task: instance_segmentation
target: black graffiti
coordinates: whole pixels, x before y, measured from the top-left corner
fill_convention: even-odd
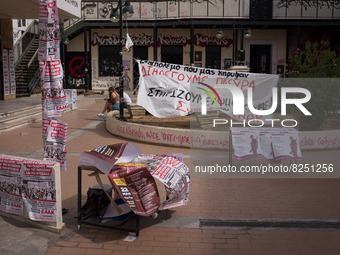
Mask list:
[[[197,98],[190,93],[192,92],[187,92],[181,89],[177,89],[170,91],[162,91],[159,89],[153,88],[149,88],[149,92],[147,95],[147,96],[152,97],[168,97],[173,98],[184,99],[188,101],[189,101],[193,98],[194,99]]]
[[[325,7],[329,8],[329,9],[333,7],[337,9],[339,9],[340,7],[340,0],[280,0],[276,5],[277,8],[288,8],[291,6],[295,6],[300,5],[305,8],[305,10],[312,7],[320,8]]]
[[[100,16],[104,18],[108,17],[111,12],[111,10],[115,8],[112,4],[113,3],[103,3],[105,2],[101,3],[105,5],[101,8],[99,8],[99,12]]]
[[[223,0],[179,0],[178,2],[181,2],[186,3],[184,2],[199,3],[208,2],[213,5],[215,5],[219,2],[221,2],[222,4]],[[171,5],[175,5],[177,4],[177,1],[176,1],[170,0],[172,1],[169,1],[170,6]],[[233,0],[236,2],[239,0]]]

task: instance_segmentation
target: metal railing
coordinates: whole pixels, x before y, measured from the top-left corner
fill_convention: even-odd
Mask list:
[[[141,0],[139,1],[131,1],[131,5],[134,7],[135,13],[130,20],[166,20],[179,19],[183,20],[187,19],[208,18],[212,19],[219,18],[225,18],[236,19],[241,18],[246,19],[252,17],[254,10],[259,16],[264,9],[270,8],[271,19],[336,19],[340,18],[340,0],[274,0],[270,1],[230,0],[175,0],[153,1]],[[92,2],[82,2],[82,18],[88,20],[108,20],[112,9],[116,7],[117,1],[107,2],[94,1]]]
[[[40,72],[39,67],[33,76],[32,74],[32,77],[28,84],[28,87],[29,95],[31,95],[36,87],[37,87],[40,82]]]
[[[27,52],[27,49],[31,46],[32,42],[39,34],[38,21],[36,20],[30,24],[22,35],[17,41],[14,45],[14,57],[15,65],[17,66],[25,52]]]
[[[28,90],[30,95],[31,95],[33,91],[39,83],[40,79],[40,72],[38,59],[37,54],[38,56],[38,50],[36,50],[36,51],[27,65],[27,74]]]

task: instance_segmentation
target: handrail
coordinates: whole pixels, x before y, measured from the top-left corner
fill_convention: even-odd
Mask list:
[[[29,94],[31,95],[33,91],[37,85],[39,80],[40,80],[40,72],[39,67],[31,80],[28,85]]]
[[[39,50],[38,48],[28,63],[27,65],[28,69],[32,63],[37,55]]]
[[[24,51],[23,51],[18,59],[15,63],[15,70],[19,64],[20,64],[22,60],[25,56],[29,50],[30,48],[34,43],[37,38],[33,37],[29,44]]]
[[[70,28],[80,22],[84,20],[83,18],[80,18],[76,19],[69,19],[64,21],[64,31]]]

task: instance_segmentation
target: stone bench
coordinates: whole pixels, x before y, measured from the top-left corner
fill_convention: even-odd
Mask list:
[[[127,104],[127,108],[130,114],[130,117],[133,118],[137,118],[142,117],[146,115],[146,111],[145,108],[136,104],[130,103],[132,104]]]
[[[200,125],[202,129],[209,129],[213,127],[213,120],[218,118],[219,116],[219,111],[210,111],[206,114],[208,115],[203,115],[199,113],[196,113],[196,117],[198,122]]]

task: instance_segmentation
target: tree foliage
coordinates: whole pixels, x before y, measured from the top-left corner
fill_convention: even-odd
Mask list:
[[[290,82],[286,83],[290,86],[301,87],[308,89],[311,93],[311,100],[304,105],[312,114],[312,116],[307,118],[310,122],[313,129],[322,129],[322,126],[330,116],[332,117],[339,116],[340,106],[340,59],[336,52],[330,48],[329,41],[321,41],[316,43],[306,42],[302,50],[289,59],[289,69],[288,78],[300,78],[298,79],[294,79]],[[296,111],[296,107],[293,112],[303,119],[306,119],[300,111]]]

